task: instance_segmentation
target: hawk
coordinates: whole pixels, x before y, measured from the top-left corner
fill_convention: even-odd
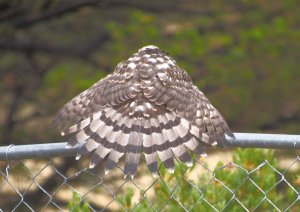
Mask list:
[[[192,167],[192,160],[189,152],[191,151],[201,156],[206,156],[205,147],[219,145],[224,146],[226,142],[225,134],[234,138],[234,136],[223,117],[204,95],[193,83],[187,72],[179,67],[174,59],[156,46],[149,45],[140,49],[127,60],[119,63],[113,73],[98,81],[91,87],[78,95],[68,102],[59,110],[53,123],[60,131],[62,136],[71,134],[67,147],[82,144],[76,158],[76,160],[93,151],[89,167],[93,168],[101,161],[105,160],[105,174],[115,167],[121,157],[125,155],[124,175],[133,178],[137,170],[142,154],[150,171],[156,176],[158,169],[158,161],[159,159],[168,170],[174,170],[174,157]]]

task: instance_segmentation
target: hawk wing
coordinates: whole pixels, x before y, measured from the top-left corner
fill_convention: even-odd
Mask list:
[[[74,97],[74,98],[65,104],[58,112],[51,125],[61,131],[63,135],[69,133],[65,132],[71,124],[73,125],[89,117],[93,114],[104,109],[105,107],[110,106],[117,105],[121,103],[126,101],[136,95],[136,90],[134,90],[132,79],[133,74],[123,72],[123,63],[121,63],[116,67],[115,74],[109,75],[95,83],[93,86]]]
[[[53,124],[60,129],[62,135],[73,134],[68,143],[69,147],[79,143],[85,144],[78,151],[77,159],[90,152],[94,152],[91,159],[90,168],[92,168],[105,158],[107,158],[105,168],[107,172],[115,167],[121,157],[125,154],[124,174],[133,177],[136,172],[142,153],[144,153],[147,165],[152,173],[157,173],[158,167],[157,163],[159,158],[167,169],[174,170],[174,156],[191,166],[191,158],[187,150],[191,150],[199,155],[205,155],[204,145],[224,144],[226,134],[233,136],[222,116],[210,103],[201,91],[194,85],[186,72],[178,67],[174,60],[155,46],[146,46],[127,60],[120,63],[116,68],[113,74],[108,76],[96,83],[91,87],[74,98],[59,110]]]
[[[188,120],[192,126],[196,127],[194,135],[206,144],[214,145],[218,144],[225,147],[225,133],[229,136],[234,137],[225,120],[219,112],[209,101],[206,97],[192,82],[188,74],[177,66],[173,66],[172,68],[168,68],[162,72],[157,73],[157,77],[161,84],[154,84],[157,86],[154,90],[158,90],[162,93],[158,98],[152,98],[158,105],[166,104],[167,109]]]

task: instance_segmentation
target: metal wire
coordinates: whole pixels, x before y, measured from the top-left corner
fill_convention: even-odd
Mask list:
[[[75,156],[77,151],[80,147],[80,145],[67,149],[66,148],[66,143],[54,143],[35,144],[25,145],[13,145],[0,147],[0,160],[7,160],[8,158],[11,160],[17,160],[35,158],[48,158],[62,156]],[[234,133],[235,139],[227,136],[227,143],[228,147],[256,148],[286,149],[300,149],[300,135],[271,134],[245,133]]]
[[[175,174],[169,173],[163,166],[159,166],[159,175],[155,177],[151,175],[145,166],[141,165],[136,177],[132,179],[123,179],[123,173],[122,164],[105,176],[102,171],[98,172],[77,167],[86,167],[86,164],[79,164],[72,158],[53,158],[57,156],[74,156],[79,147],[65,149],[65,143],[50,144],[12,145],[6,147],[0,147],[0,211],[63,211],[67,210],[88,211],[263,211],[300,211],[300,156],[296,157],[280,168],[269,158],[261,158],[261,162],[235,160],[235,162],[224,163],[213,167],[201,159],[195,159],[194,166],[189,168],[177,160]],[[282,148],[299,149],[300,136],[294,135],[278,135],[235,133],[236,139],[229,139],[229,146],[234,147],[239,146],[243,147]],[[72,161],[69,165],[67,160]]]

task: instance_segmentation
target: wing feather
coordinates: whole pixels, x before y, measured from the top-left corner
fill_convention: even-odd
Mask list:
[[[166,104],[168,110],[174,112],[178,116],[186,119],[200,129],[199,134],[205,133],[205,136],[201,138],[203,142],[213,145],[217,142],[219,144],[223,146],[226,142],[225,134],[234,137],[226,122],[219,112],[209,101],[201,91],[194,85],[192,83],[186,72],[178,67],[175,68],[173,67],[160,74],[157,74],[160,85],[166,87],[165,92],[161,92],[159,98],[154,99],[157,104]],[[160,88],[161,91],[165,89]]]
[[[115,74],[107,76],[96,83],[91,87],[78,95],[64,105],[58,112],[55,118],[52,123],[52,126],[58,129],[62,132],[66,131],[70,126],[90,117],[93,114],[104,109],[108,106],[112,106],[123,103],[134,96],[135,92],[132,90],[133,80],[125,74],[121,74],[115,73]]]
[[[58,112],[53,122],[53,126],[60,130],[62,135],[72,135],[67,146],[73,146],[79,143],[83,144],[78,153],[77,158],[94,151],[89,165],[91,169],[106,157],[105,173],[114,168],[121,157],[125,155],[124,175],[134,177],[143,152],[146,163],[150,171],[155,175],[158,170],[158,159],[169,170],[174,171],[174,156],[188,165],[192,164],[188,149],[201,156],[205,156],[205,146],[226,145],[225,134],[234,137],[223,117],[200,90],[195,86],[186,71],[178,67],[175,60],[154,46],[146,46],[127,60],[119,63],[113,74],[109,75],[97,82],[91,87],[78,95],[64,105]]]

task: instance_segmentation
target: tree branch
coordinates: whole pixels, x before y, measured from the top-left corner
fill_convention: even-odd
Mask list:
[[[86,58],[94,51],[106,42],[111,39],[110,35],[106,32],[100,32],[99,34],[87,42],[82,46],[75,48],[58,46],[44,42],[40,41],[28,42],[23,42],[16,40],[8,40],[0,41],[0,49],[9,50],[19,51],[27,53],[38,52],[51,53],[49,54],[75,56],[77,57]]]
[[[14,27],[19,28],[25,27],[38,23],[42,21],[47,20],[58,17],[77,10],[82,7],[87,6],[91,6],[100,3],[100,1],[98,0],[75,0],[73,1],[64,1],[58,6],[54,8],[50,8],[50,9],[45,11],[41,14],[35,15],[33,16],[31,15],[27,17],[23,17],[13,23]]]

